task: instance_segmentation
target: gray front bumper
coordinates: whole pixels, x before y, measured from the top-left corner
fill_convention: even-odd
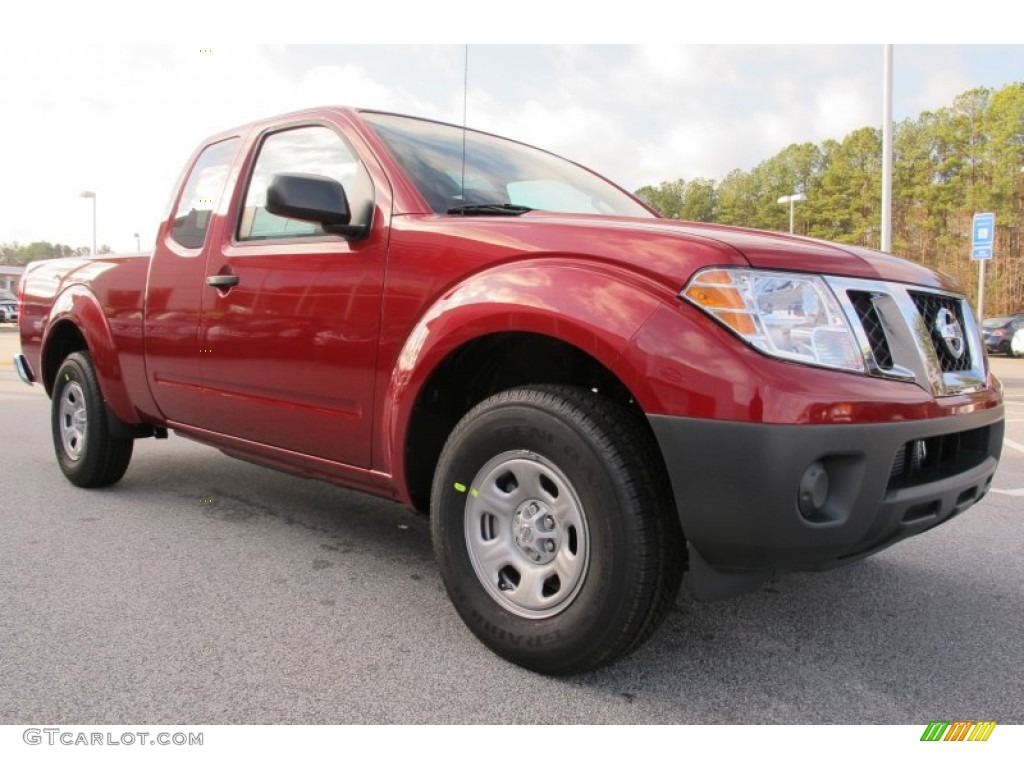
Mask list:
[[[810,570],[826,568],[858,559],[948,520],[981,499],[988,490],[998,462],[1004,433],[1003,406],[947,418],[908,422],[838,425],[768,425],[662,416],[649,416],[669,473],[683,531],[691,548],[691,567],[723,573],[766,575],[774,570]],[[812,465],[828,473],[827,491],[812,510],[800,504],[801,485]],[[902,457],[923,443],[924,458],[905,462]]]

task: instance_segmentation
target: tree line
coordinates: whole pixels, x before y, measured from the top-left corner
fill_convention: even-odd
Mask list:
[[[977,295],[978,265],[970,259],[973,213],[994,212],[996,221],[994,257],[986,268],[985,315],[992,316],[1024,309],[1024,82],[998,89],[978,88],[961,93],[950,106],[896,124],[893,137],[892,252],[954,276],[974,300]],[[864,126],[842,139],[791,145],[749,171],[734,170],[720,180],[682,178],[638,189],[635,193],[667,217],[780,231],[789,230],[789,205],[777,203],[779,197],[802,192],[808,199],[795,205],[795,231],[799,234],[879,249],[881,210],[882,130]]]
[[[0,244],[0,264],[11,265],[24,265],[30,262],[39,260],[75,256],[84,256],[89,254],[91,250],[89,247],[75,247],[43,241],[39,241],[24,245],[16,243],[6,244]],[[100,254],[112,253],[110,246],[104,245],[98,248]]]

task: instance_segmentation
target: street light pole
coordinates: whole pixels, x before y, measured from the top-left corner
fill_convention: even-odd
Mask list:
[[[893,45],[885,45],[883,60],[883,153],[881,203],[881,226],[880,249],[885,252],[891,251],[892,211],[893,138],[892,117],[892,77]]]
[[[88,198],[92,200],[93,226],[92,238],[93,242],[92,249],[92,254],[94,257],[97,253],[97,235],[96,212],[96,193],[93,191],[82,191],[79,195],[83,198]]]
[[[140,233],[134,233],[134,236],[136,240],[137,248],[137,255],[141,255]]]
[[[794,204],[797,202],[801,202],[807,199],[803,193],[793,193],[795,194],[780,197],[777,201],[780,204],[788,203],[790,207],[789,228],[789,233],[794,234]]]

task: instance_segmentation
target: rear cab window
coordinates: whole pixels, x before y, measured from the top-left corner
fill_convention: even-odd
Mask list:
[[[236,136],[208,146],[199,156],[188,177],[173,217],[170,235],[173,240],[186,248],[202,248],[214,213],[218,206],[231,168],[233,159],[240,140]]]

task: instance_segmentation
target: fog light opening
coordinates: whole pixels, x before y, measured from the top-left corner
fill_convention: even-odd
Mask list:
[[[815,462],[807,467],[800,481],[798,492],[798,507],[802,516],[809,520],[821,520],[828,497],[830,484],[828,473],[822,462]]]

